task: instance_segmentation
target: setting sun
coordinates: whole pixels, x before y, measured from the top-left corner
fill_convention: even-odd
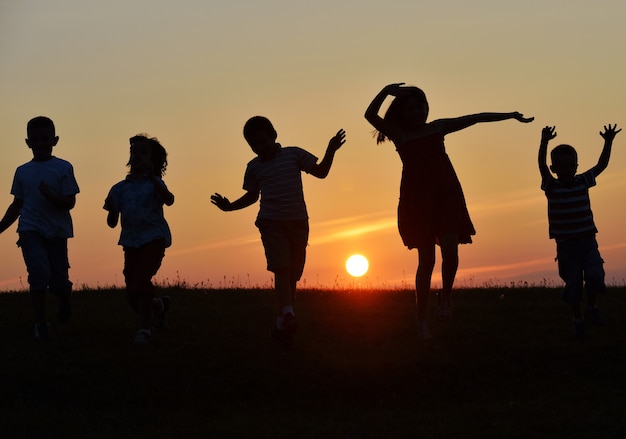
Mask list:
[[[356,254],[349,257],[346,262],[346,269],[349,274],[354,277],[360,277],[367,273],[369,266],[368,260],[364,256],[359,254]]]

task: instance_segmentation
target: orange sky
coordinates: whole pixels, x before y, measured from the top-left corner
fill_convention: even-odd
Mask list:
[[[76,236],[70,242],[71,278],[77,286],[121,285],[122,250],[116,243],[120,231],[107,229],[103,201],[111,185],[125,177],[129,137],[142,131],[158,137],[168,150],[170,163],[165,179],[177,200],[166,212],[174,238],[156,280],[210,286],[263,286],[271,283],[254,220],[259,205],[227,214],[210,205],[209,196],[217,191],[233,199],[240,195],[245,164],[253,157],[240,132],[248,117],[261,113],[274,121],[282,145],[298,145],[321,157],[329,139],[340,127],[347,131],[347,140],[325,181],[303,175],[312,231],[303,282],[308,286],[412,286],[418,253],[403,248],[395,222],[401,164],[391,144],[376,145],[363,114],[372,97],[388,82],[405,82],[422,87],[430,100],[431,119],[487,111],[519,111],[537,119],[529,125],[509,121],[478,126],[448,136],[445,145],[461,181],[477,232],[473,245],[461,246],[458,286],[521,282],[557,284],[554,243],[547,238],[546,200],[540,190],[536,154],[542,126],[557,125],[558,143],[569,143],[578,149],[581,171],[595,165],[603,143],[598,133],[607,122],[626,126],[626,59],[624,54],[626,6],[622,1],[575,2],[555,1],[506,2],[480,1],[415,2],[321,1],[310,3],[271,0],[223,2],[114,1],[97,3],[63,0],[22,2],[0,6],[1,111],[0,118],[0,210],[12,201],[9,191],[15,168],[32,157],[24,142],[26,120],[41,113],[54,119],[60,140],[54,154],[73,163],[81,191],[73,214]],[[626,237],[621,199],[626,188],[626,132],[616,137],[612,159],[590,194],[609,283],[623,284],[626,277]],[[26,274],[13,227],[0,236],[0,290],[26,287]],[[352,280],[343,267],[348,255],[359,252],[370,258],[370,272],[362,278]]]

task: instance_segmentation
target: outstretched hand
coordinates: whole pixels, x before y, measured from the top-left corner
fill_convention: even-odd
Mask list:
[[[517,112],[514,112],[513,114],[513,118],[523,123],[528,123],[533,121],[534,119],[534,117],[527,117],[529,118],[524,117],[521,113]]]
[[[551,126],[547,126],[542,129],[542,133],[541,138],[542,142],[547,142],[553,139],[557,136],[557,134],[555,130],[555,126],[549,127]]]
[[[622,130],[621,129],[617,130],[617,126],[615,123],[612,127],[611,124],[608,124],[608,128],[605,124],[604,128],[604,132],[601,131],[600,134],[605,140],[609,141],[613,141],[613,140],[617,133],[618,133]]]
[[[333,138],[331,138],[328,145],[328,149],[333,151],[334,152],[335,152],[342,147],[341,146],[346,142],[345,138],[346,134],[344,130],[340,129]]]
[[[231,202],[225,197],[218,193],[216,193],[210,197],[211,199],[211,203],[215,205],[220,209],[223,211],[227,211],[230,210]]]

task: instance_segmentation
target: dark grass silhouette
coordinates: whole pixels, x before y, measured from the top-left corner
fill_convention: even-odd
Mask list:
[[[53,325],[51,339],[44,345],[33,340],[27,293],[0,294],[1,401],[0,438],[74,437],[79,438],[312,438],[449,437],[453,438],[516,437],[625,437],[623,411],[626,404],[626,288],[611,288],[600,304],[609,325],[603,328],[589,328],[586,341],[573,340],[569,310],[559,300],[560,290],[551,288],[492,288],[455,290],[453,320],[445,325],[433,321],[433,341],[419,341],[414,320],[414,297],[411,291],[304,291],[298,296],[300,329],[294,351],[286,352],[269,337],[275,301],[273,290],[202,290],[165,288],[160,292],[173,298],[168,326],[149,346],[139,349],[131,344],[136,322],[121,290],[89,290],[74,294],[75,314],[69,326]]]

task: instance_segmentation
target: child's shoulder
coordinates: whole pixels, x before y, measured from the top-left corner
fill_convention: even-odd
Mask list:
[[[130,181],[130,180],[127,175],[127,177],[120,181],[119,181],[112,185],[111,190],[111,191],[118,190],[129,183]]]
[[[31,160],[31,161],[25,164],[26,165],[32,164],[34,166],[41,166],[46,167],[49,169],[51,168],[59,170],[68,170],[73,171],[73,165],[67,160],[55,156],[51,156],[48,160],[40,161]]]

